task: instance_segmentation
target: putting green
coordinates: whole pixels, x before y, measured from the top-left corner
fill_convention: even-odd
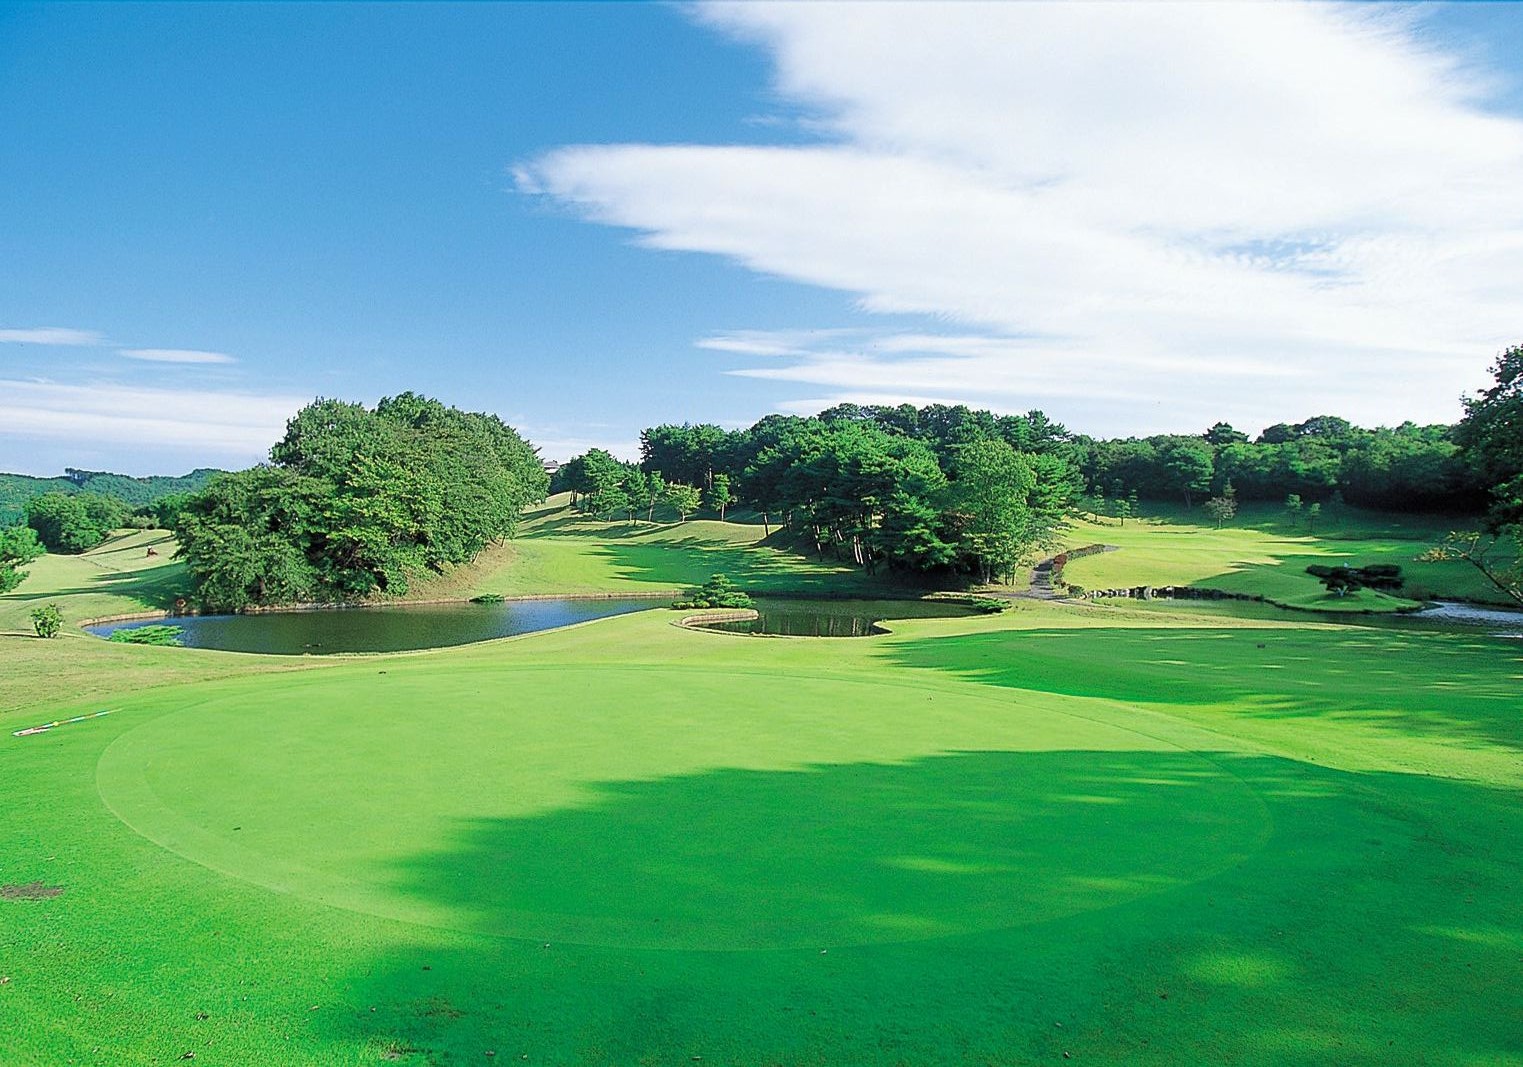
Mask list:
[[[1270,833],[1264,804],[1223,762],[1111,724],[1066,713],[1069,698],[858,680],[691,668],[466,666],[427,659],[288,678],[275,704],[264,679],[226,686],[204,702],[153,718],[109,744],[97,764],[97,785],[108,807],[139,834],[195,862],[260,886],[349,910],[439,927],[556,942],[646,948],[755,949],[902,941],[1015,926],[1103,908],[1207,878],[1253,855]],[[1144,778],[1127,752],[1153,757]]]

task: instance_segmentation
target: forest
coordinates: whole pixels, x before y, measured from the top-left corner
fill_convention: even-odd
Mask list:
[[[412,579],[468,562],[489,544],[511,537],[523,507],[553,491],[569,492],[574,509],[603,520],[654,521],[658,506],[681,521],[705,508],[721,521],[738,505],[760,522],[763,535],[867,569],[984,582],[1007,579],[1054,541],[1066,518],[1079,509],[1126,519],[1146,500],[1203,506],[1219,525],[1231,519],[1240,500],[1279,502],[1314,519],[1325,505],[1486,516],[1482,528],[1438,551],[1475,559],[1516,535],[1523,506],[1523,345],[1498,356],[1492,386],[1465,401],[1465,416],[1457,425],[1364,429],[1332,415],[1268,427],[1254,439],[1221,421],[1197,434],[1102,440],[1071,432],[1039,411],[1010,416],[961,406],[839,406],[810,417],[771,415],[740,431],[709,424],[660,424],[642,432],[640,462],[625,462],[598,448],[569,460],[549,479],[534,447],[495,415],[465,412],[411,392],[382,400],[374,407],[321,398],[294,415],[265,465],[212,476],[198,492],[172,492],[132,509],[120,494],[92,492],[100,477],[77,471],[74,492],[48,491],[25,502],[26,525],[6,532],[0,568],[12,573],[39,550],[85,552],[120,525],[173,527],[202,606],[227,610],[300,601],[346,601],[405,593]]]

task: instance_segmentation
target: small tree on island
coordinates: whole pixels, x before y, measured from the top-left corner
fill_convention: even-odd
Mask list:
[[[752,600],[750,596],[737,588],[725,574],[713,574],[706,583],[689,598],[675,602],[673,608],[751,608]]]
[[[1337,597],[1341,597],[1364,588],[1390,593],[1398,592],[1403,583],[1401,568],[1395,565],[1380,564],[1363,567],[1311,565],[1306,568],[1306,572],[1321,581],[1328,592]]]

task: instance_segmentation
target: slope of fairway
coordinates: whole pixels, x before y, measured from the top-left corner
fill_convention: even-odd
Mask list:
[[[419,584],[415,595],[422,598],[493,593],[506,596],[632,592],[667,592],[698,587],[713,573],[723,573],[751,592],[868,594],[896,588],[890,580],[865,574],[860,568],[775,546],[776,537],[765,540],[762,524],[693,519],[683,522],[658,513],[658,523],[605,522],[589,518],[568,509],[569,494],[559,494],[528,515],[516,539],[486,551],[478,561],[443,578]]]
[[[1311,532],[1304,521],[1287,522],[1272,508],[1246,506],[1240,519],[1220,530],[1185,512],[1167,512],[1120,522],[1113,518],[1077,522],[1064,541],[1071,546],[1099,543],[1117,546],[1120,551],[1073,560],[1064,571],[1067,582],[1088,589],[1139,586],[1189,585],[1257,595],[1286,606],[1313,610],[1381,612],[1413,607],[1420,600],[1437,598],[1510,603],[1473,568],[1461,562],[1421,563],[1416,559],[1427,547],[1441,542],[1448,530],[1467,521],[1390,516],[1344,509]],[[1365,590],[1346,597],[1332,597],[1305,569],[1311,564],[1363,566],[1388,563],[1401,567],[1407,583],[1400,598]]]
[[[154,686],[254,671],[301,669],[312,664],[287,658],[201,652],[189,655],[182,649],[127,646],[100,640],[77,629],[85,619],[167,610],[190,587],[182,564],[172,561],[175,545],[169,532],[161,531],[121,531],[96,549],[80,555],[46,555],[28,565],[22,585],[0,598],[0,722],[9,722],[12,715],[48,716],[60,702],[97,699]],[[67,623],[61,635],[52,641],[35,638],[29,612],[44,604],[57,604]],[[150,546],[158,555],[147,556]]]
[[[900,623],[888,638],[772,641],[679,629],[661,610],[473,647],[344,661],[293,674],[232,677],[114,697],[110,716],[0,743],[0,775],[13,788],[0,817],[0,921],[7,1064],[170,1062],[347,1064],[480,1062],[804,1064],[1113,1062],[1262,1064],[1523,1064],[1514,1000],[1523,975],[1515,890],[1523,873],[1523,729],[1513,699],[1523,666],[1515,641],[1163,615],[1117,607],[1028,605],[1005,616]],[[100,707],[61,696],[53,711]]]

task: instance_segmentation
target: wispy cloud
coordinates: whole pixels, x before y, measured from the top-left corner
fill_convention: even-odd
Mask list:
[[[4,433],[36,437],[69,438],[86,445],[101,443],[149,448],[193,448],[208,455],[257,461],[283,433],[285,421],[312,398],[304,397],[217,391],[144,388],[107,382],[81,384],[23,380],[0,380],[0,426]]]
[[[698,17],[773,54],[778,94],[809,113],[824,142],[797,146],[600,145],[560,148],[519,168],[520,187],[575,207],[589,220],[637,230],[646,246],[722,255],[761,273],[853,293],[867,312],[922,314],[959,325],[956,336],[737,331],[699,341],[702,347],[744,356],[794,357],[742,374],[833,389],[827,398],[949,396],[1019,408],[1038,398],[1057,415],[1085,411],[1113,422],[1095,429],[1182,428],[1229,413],[1248,426],[1330,410],[1367,422],[1455,418],[1459,391],[1484,383],[1484,365],[1521,330],[1516,295],[1523,290],[1523,120],[1492,108],[1487,74],[1434,47],[1413,10],[1379,5],[746,4],[701,6]]]
[[[140,348],[140,349],[119,349],[119,354],[130,359],[153,362],[181,364],[229,364],[237,361],[233,356],[221,352],[182,349]]]
[[[0,328],[0,343],[14,343],[53,346],[94,346],[102,343],[104,339],[103,335],[95,331],[58,327],[33,327],[29,328]]]

